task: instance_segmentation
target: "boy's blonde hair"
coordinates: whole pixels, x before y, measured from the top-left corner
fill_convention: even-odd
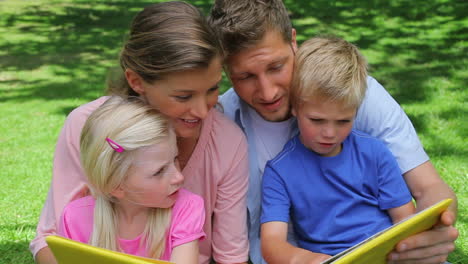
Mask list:
[[[315,37],[303,43],[296,54],[294,71],[291,90],[291,104],[295,108],[317,96],[321,96],[334,101],[340,101],[348,107],[353,107],[358,108],[364,98],[367,87],[367,62],[356,46],[342,39],[334,37]]]
[[[91,193],[96,200],[94,215],[93,231],[89,243],[92,245],[116,251],[121,251],[117,239],[117,220],[115,208],[116,199],[110,194],[126,180],[127,174],[135,159],[135,152],[139,149],[162,142],[172,135],[168,121],[155,110],[151,108],[140,99],[131,97],[126,99],[116,96],[109,99],[89,116],[81,133],[80,148],[80,156],[82,165],[88,180]],[[165,246],[165,235],[170,221],[171,209],[153,208],[150,211],[144,233],[141,242],[147,244],[148,257],[160,258]],[[109,146],[106,137],[123,147],[124,151],[119,153]]]

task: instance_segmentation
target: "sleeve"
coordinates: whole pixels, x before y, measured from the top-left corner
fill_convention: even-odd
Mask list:
[[[375,148],[376,158],[378,173],[378,180],[379,190],[378,197],[380,209],[385,210],[398,207],[411,201],[412,197],[395,159],[392,154],[382,142],[376,140]]]
[[[274,221],[289,222],[289,214],[291,205],[289,196],[286,189],[284,182],[275,169],[271,166],[271,162],[268,162],[265,168],[263,176],[262,191],[262,213],[260,223],[262,224],[268,222]]]
[[[176,212],[173,211],[174,216],[174,220],[171,235],[172,247],[176,247],[183,244],[199,239],[201,240],[205,238],[206,235],[203,230],[203,227],[205,219],[205,212],[204,203],[202,198],[196,195],[192,194],[189,199],[186,199]]]
[[[414,128],[408,117],[400,106],[376,80],[369,76],[367,81],[368,87],[364,100],[358,111],[355,124],[355,128],[382,140],[394,155],[403,174],[429,160],[428,156],[425,152],[421,144]]]
[[[60,218],[64,206],[74,199],[85,196],[87,192],[86,182],[85,177],[80,164],[79,151],[79,143],[81,130],[88,116],[79,112],[75,109],[68,117],[59,136],[55,151],[53,165],[53,175],[52,180],[45,203],[42,210],[36,232],[36,237],[30,242],[30,249],[34,257],[39,250],[47,246],[45,239],[46,236],[56,234],[57,232],[57,224]]]
[[[247,233],[247,212],[246,199],[248,187],[248,179],[249,175],[248,168],[248,163],[247,146],[245,138],[239,128],[240,140],[237,149],[233,149],[232,161],[227,172],[219,182],[215,206],[213,212],[212,252],[215,261],[223,263],[231,263],[246,262],[248,258],[249,245]]]

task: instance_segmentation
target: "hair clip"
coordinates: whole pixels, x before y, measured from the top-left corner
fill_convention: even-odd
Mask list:
[[[124,151],[124,148],[112,140],[108,138],[106,138],[106,140],[111,148],[115,150],[115,151],[120,153]]]

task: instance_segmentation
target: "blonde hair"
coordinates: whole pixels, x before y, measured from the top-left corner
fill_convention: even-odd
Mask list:
[[[91,245],[118,251],[122,251],[119,246],[116,233],[118,225],[115,208],[116,199],[112,197],[111,192],[121,185],[126,178],[129,169],[134,161],[135,153],[138,149],[160,143],[170,136],[170,127],[168,121],[155,110],[151,108],[140,99],[132,97],[125,99],[114,95],[88,117],[81,134],[80,145],[80,156],[82,165],[88,180],[91,193],[96,200],[94,215],[93,231],[89,241]],[[160,258],[165,246],[165,234],[170,222],[171,214],[171,209],[151,208],[141,242],[147,242],[147,250],[149,257]],[[105,138],[109,138],[124,148],[124,151],[120,153],[111,148]]]
[[[126,69],[130,69],[139,75],[142,79],[148,83],[163,79],[166,74],[196,69],[207,69],[214,58],[222,59],[223,55],[220,40],[216,37],[215,33],[208,23],[205,16],[195,7],[187,3],[178,1],[151,4],[136,15],[132,22],[129,35],[120,54],[120,63],[121,69],[116,76],[109,76],[107,93],[123,96],[134,96],[138,95],[129,85],[123,73]]]
[[[317,96],[322,96],[332,100],[340,101],[349,107],[359,107],[365,95],[367,87],[367,62],[356,46],[342,39],[334,37],[316,37],[308,40],[301,45],[295,57],[295,66],[292,83],[291,92],[291,103],[295,108]]]

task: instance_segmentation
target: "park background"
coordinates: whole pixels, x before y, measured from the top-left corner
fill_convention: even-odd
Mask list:
[[[101,0],[92,1],[76,0],[0,0],[0,263],[34,263],[27,247],[34,235],[36,224],[50,184],[53,154],[56,140],[67,114],[74,108],[103,94],[108,73],[117,66],[118,54],[133,15],[147,5],[159,1]],[[448,259],[453,263],[468,263],[467,215],[468,145],[468,98],[467,85],[468,21],[467,16],[468,2],[455,0],[429,0],[425,1],[387,0],[351,1],[347,0],[285,0],[300,42],[318,34],[332,34],[342,37],[358,46],[370,62],[370,72],[391,94],[401,105],[412,121],[428,154],[444,180],[453,188],[459,198],[459,214],[456,226],[460,232],[456,250]],[[207,13],[213,0],[189,1]],[[226,78],[222,84],[222,92],[230,86]]]

